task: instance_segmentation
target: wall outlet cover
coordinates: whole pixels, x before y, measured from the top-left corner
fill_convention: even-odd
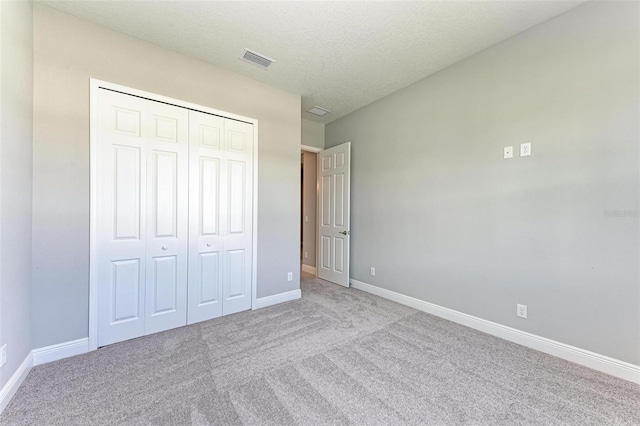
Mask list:
[[[517,310],[516,315],[519,317],[527,319],[527,305],[517,304]]]
[[[531,143],[524,143],[520,145],[520,156],[522,157],[531,155]]]
[[[293,274],[292,272],[288,272],[288,273],[287,277],[288,281],[292,281],[293,279]]]

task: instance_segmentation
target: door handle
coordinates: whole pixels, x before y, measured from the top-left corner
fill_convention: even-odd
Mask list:
[[[343,231],[338,233],[340,233],[340,234],[344,235],[348,235],[351,233],[348,231]]]

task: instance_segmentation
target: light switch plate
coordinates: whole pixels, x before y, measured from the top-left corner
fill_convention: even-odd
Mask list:
[[[514,158],[513,157],[513,146],[507,146],[509,147],[504,147],[504,159]]]
[[[522,157],[531,155],[531,143],[524,143],[520,145],[520,156]]]

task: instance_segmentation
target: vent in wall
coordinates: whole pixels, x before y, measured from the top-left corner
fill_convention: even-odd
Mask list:
[[[258,53],[245,48],[241,59],[252,64],[260,67],[266,70],[270,65],[276,61]]]

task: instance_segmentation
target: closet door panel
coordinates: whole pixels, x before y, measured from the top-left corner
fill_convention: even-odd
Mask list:
[[[97,256],[94,260],[97,266],[98,318],[98,345],[101,346],[144,335],[145,286],[146,204],[146,146],[142,133],[146,105],[145,100],[102,89],[98,97],[99,119],[96,178],[99,209],[97,213]]]
[[[142,283],[141,280],[141,271],[139,259],[128,259],[126,260],[119,260],[111,262],[112,267],[110,297],[109,303],[111,308],[110,317],[111,324],[116,324],[125,322],[138,320],[143,316],[140,307],[140,296]]]
[[[242,235],[246,233],[245,227],[246,209],[246,194],[247,190],[246,179],[246,161],[229,160],[227,164],[228,179],[227,180],[229,189],[228,194],[229,203],[228,206],[228,234],[233,235]]]
[[[221,286],[220,288],[221,268],[220,261],[221,257],[220,252],[204,252],[198,254],[199,260],[199,266],[197,274],[197,281],[200,285],[200,288],[194,290],[194,295],[199,305],[205,306],[217,302],[219,306]]]
[[[216,158],[213,153],[208,156],[203,155],[198,158],[198,163],[199,175],[197,179],[199,190],[196,196],[200,206],[198,217],[200,225],[198,236],[203,237],[220,237],[220,177],[220,171],[221,163],[220,158]]]
[[[113,240],[140,240],[141,234],[140,224],[141,214],[141,149],[138,147],[115,145],[113,147],[113,186],[113,217],[114,221],[113,225]]]
[[[189,190],[189,261],[188,320],[189,324],[222,316],[222,297],[224,238],[226,226],[226,217],[223,213],[227,208],[227,197],[223,139],[225,121],[221,117],[194,111],[189,111],[189,135],[190,139],[189,162],[190,185]]]
[[[227,250],[227,271],[226,290],[227,300],[243,297],[245,294],[245,289],[244,285],[245,281],[245,264],[246,258],[244,250],[239,249],[237,250]]]
[[[175,106],[149,101],[143,131],[147,145],[147,216],[146,279],[145,335],[185,325],[187,320],[188,205],[188,110]]]
[[[177,273],[177,256],[163,256],[153,258],[153,264],[152,273],[150,277],[154,291],[154,299],[149,306],[151,316],[170,312],[174,312],[178,309],[177,298],[177,292],[179,287]]]
[[[172,237],[176,239],[177,235],[178,216],[177,191],[177,178],[178,156],[175,152],[153,151],[152,167],[154,175],[152,180],[154,201],[153,209],[154,229],[154,238]]]
[[[251,309],[253,231],[252,227],[253,177],[253,125],[247,123],[226,119],[224,136],[226,184],[228,195],[228,207],[225,212],[227,227],[225,242],[225,264],[223,294],[223,314],[226,315],[245,310]]]

